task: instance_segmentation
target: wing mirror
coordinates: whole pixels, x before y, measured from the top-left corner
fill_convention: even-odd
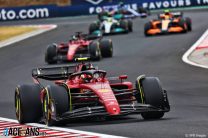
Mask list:
[[[120,75],[119,78],[120,80],[127,79],[129,77],[126,75]]]

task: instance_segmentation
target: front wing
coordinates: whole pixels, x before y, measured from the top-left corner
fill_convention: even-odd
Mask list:
[[[93,34],[99,34],[103,35],[112,34],[127,33],[128,31],[122,28],[118,27],[119,28],[115,28],[110,31],[111,32],[106,32],[102,30],[97,30],[92,33]]]
[[[185,30],[181,27],[171,27],[166,30],[163,30],[158,28],[154,29],[149,29],[147,32],[147,34],[152,35],[162,34],[175,33],[183,33]]]
[[[56,116],[56,113],[52,113],[52,118],[57,121],[70,120],[70,119],[81,118],[89,117],[100,116],[108,117],[112,116],[116,116],[114,115],[109,115],[106,110],[104,106],[96,106],[92,107],[85,107],[66,112],[59,116]],[[119,116],[131,114],[138,114],[146,112],[156,112],[154,111],[161,112],[168,112],[170,109],[168,107],[164,109],[162,109],[152,106],[148,104],[142,104],[138,103],[134,104],[134,103],[132,104],[124,104],[120,105],[120,107],[121,111],[119,115],[116,115],[117,116]]]

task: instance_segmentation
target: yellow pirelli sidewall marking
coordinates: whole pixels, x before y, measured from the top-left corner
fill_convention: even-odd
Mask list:
[[[69,107],[70,109],[68,110],[72,111],[72,98],[70,89],[67,84],[63,84],[64,87],[68,90],[69,96]]]
[[[70,107],[70,111],[72,111],[72,99],[71,95],[70,88],[68,88],[69,96],[70,102],[69,100]],[[67,85],[67,87],[68,87],[68,86]]]
[[[47,95],[48,101],[47,105],[46,105],[45,98],[44,98],[44,107],[45,109],[44,109],[46,113],[47,107],[45,107],[49,105],[49,92],[47,87],[45,88],[46,94]],[[47,111],[47,121],[49,119],[49,115],[50,115],[49,110]],[[47,122],[48,122],[48,121]]]
[[[20,100],[20,98],[17,98],[16,100],[16,104],[17,108],[16,106],[16,112],[18,112],[18,120],[20,120],[21,114]],[[17,86],[16,91],[19,96],[20,95],[19,88]]]
[[[141,87],[140,80],[137,81],[139,86],[140,95],[142,102],[143,104],[144,102],[144,98],[143,100],[144,94]]]

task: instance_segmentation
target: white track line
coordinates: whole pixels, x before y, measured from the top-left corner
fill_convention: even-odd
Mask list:
[[[10,45],[12,44],[26,39],[30,37],[35,36],[40,34],[54,29],[57,28],[57,25],[22,25],[20,26],[25,26],[25,27],[29,26],[29,27],[33,26],[31,27],[36,27],[41,28],[37,30],[31,32],[25,33],[24,34],[13,37],[1,42],[0,43],[0,48],[3,47],[8,46],[6,45]],[[41,29],[42,27],[44,29]],[[47,28],[44,28],[45,27]]]
[[[103,134],[91,132],[82,131],[78,130],[71,129],[58,127],[49,127],[45,125],[34,123],[29,123],[25,125],[27,125],[36,127],[40,127],[41,128],[55,130],[63,132],[62,131],[64,132],[62,133],[67,132],[76,133],[86,135],[90,135],[99,137],[104,138],[127,138],[125,137],[118,136]],[[0,117],[0,121],[6,121],[11,122],[18,123],[17,120],[16,120],[5,118]],[[102,127],[101,125],[100,127]]]
[[[189,57],[191,53],[195,50],[198,45],[199,47],[199,45],[208,35],[208,28],[204,33],[191,47],[188,51],[185,51],[187,52],[183,55],[182,60],[186,63],[191,65],[200,67],[208,69],[208,66],[202,65],[194,62],[190,60],[189,60],[188,56]]]

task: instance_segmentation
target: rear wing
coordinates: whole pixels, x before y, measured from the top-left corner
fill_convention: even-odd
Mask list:
[[[171,12],[171,13],[174,18],[183,17],[183,12]],[[162,14],[158,14],[158,17],[159,19],[165,15],[164,13],[160,13]]]
[[[183,15],[183,13],[181,12],[174,12],[172,13],[174,17],[182,17]]]
[[[72,39],[69,40],[74,40],[73,37],[77,38],[78,39],[90,40],[101,39],[102,37],[102,35],[100,34],[85,34],[81,32],[76,32],[74,36],[73,34],[71,37]]]
[[[57,67],[59,66],[55,67],[52,67],[38,68],[32,70],[32,77],[36,79],[41,78],[39,79],[50,80],[63,80],[68,79],[68,78],[71,74],[75,72],[75,67],[77,66],[73,65],[71,66],[65,66]]]

